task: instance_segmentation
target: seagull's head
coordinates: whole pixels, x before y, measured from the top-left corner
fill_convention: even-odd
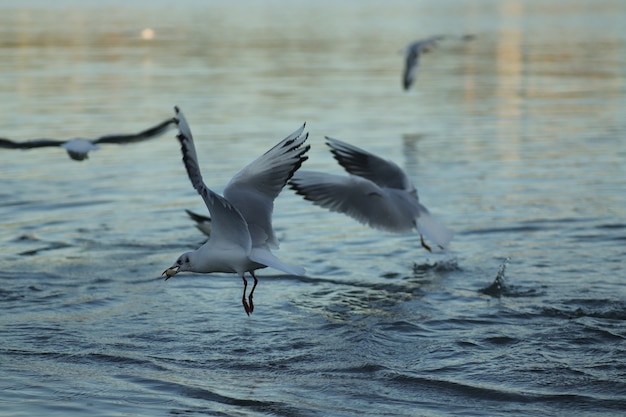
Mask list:
[[[190,270],[190,252],[186,252],[180,256],[172,266],[168,268],[163,272],[161,276],[166,275],[165,281],[172,277],[178,273]]]

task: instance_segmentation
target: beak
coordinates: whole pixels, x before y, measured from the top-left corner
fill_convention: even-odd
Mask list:
[[[161,276],[166,275],[165,281],[166,279],[166,281],[170,278],[177,274],[181,266],[175,265],[171,267],[166,269],[162,274]]]

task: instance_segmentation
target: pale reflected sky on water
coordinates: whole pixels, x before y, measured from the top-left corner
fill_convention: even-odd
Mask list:
[[[623,3],[618,1],[585,2],[499,1],[455,2],[335,2],[294,3],[278,1],[244,3],[243,8],[227,2],[181,1],[174,6],[168,2],[59,2],[52,6],[45,2],[26,2],[0,8],[0,47],[2,135],[17,140],[43,137],[67,138],[139,130],[169,116],[175,103],[186,111],[198,138],[211,137],[217,184],[226,182],[235,168],[249,162],[248,155],[264,151],[268,138],[280,138],[306,120],[313,142],[309,168],[335,168],[321,142],[324,134],[369,145],[369,149],[403,162],[413,176],[429,172],[427,167],[418,168],[418,161],[446,161],[442,180],[462,181],[467,178],[456,169],[481,157],[478,177],[496,174],[506,179],[525,174],[503,162],[537,164],[529,180],[540,180],[565,163],[564,172],[598,153],[605,154],[625,128]],[[127,167],[126,160],[155,176],[174,171],[177,149],[169,142],[160,140],[148,146],[101,150],[92,157],[129,175],[138,172]],[[447,40],[435,51],[422,57],[417,82],[410,92],[401,91],[402,49],[411,40],[440,33],[455,35],[476,34],[475,41]],[[36,164],[27,175],[46,179],[49,164],[62,164],[58,169],[67,170],[66,161],[51,159],[54,150],[27,153]],[[617,205],[622,198],[612,193],[618,160],[593,166],[598,176],[607,178],[606,197]],[[5,168],[21,170],[21,161],[4,151]],[[153,31],[152,39],[141,38],[147,27]],[[108,174],[92,166],[94,178]],[[545,150],[544,141],[563,143]],[[544,163],[545,157],[555,160],[548,168]],[[421,194],[431,192],[418,184]],[[389,148],[389,141],[404,143]],[[165,180],[164,188],[176,187]]]

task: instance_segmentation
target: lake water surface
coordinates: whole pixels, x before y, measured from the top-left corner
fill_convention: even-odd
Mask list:
[[[173,115],[173,105],[181,106],[194,133],[205,182],[219,192],[237,171],[307,121],[311,147],[306,168],[341,173],[323,141],[326,135],[350,142],[396,162],[410,173],[424,205],[457,234],[448,250],[429,253],[421,248],[418,234],[393,234],[372,230],[345,216],[317,208],[286,189],[275,202],[274,224],[282,244],[276,256],[307,269],[306,277],[293,277],[268,269],[258,271],[254,313],[248,318],[241,307],[242,280],[231,274],[180,275],[164,283],[159,274],[183,252],[205,241],[183,210],[207,211],[188,181],[173,131],[152,141],[126,146],[106,145],[82,162],[72,161],[61,148],[18,150],[0,149],[0,416],[203,416],[618,415],[626,410],[626,52],[626,3],[620,0],[557,1],[402,1],[230,2],[222,1],[59,2],[28,1],[0,5],[0,136],[13,139],[91,137],[112,133],[139,131]],[[422,58],[416,83],[407,93],[401,89],[402,48],[412,40],[439,34],[456,35]]]

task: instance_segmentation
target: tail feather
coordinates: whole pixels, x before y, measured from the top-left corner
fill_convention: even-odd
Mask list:
[[[260,248],[253,248],[250,253],[249,257],[253,261],[284,272],[288,274],[294,275],[301,276],[305,274],[305,269],[299,266],[290,265],[285,263],[281,261],[268,250]]]
[[[442,248],[446,248],[454,236],[454,232],[446,227],[440,224],[433,216],[428,213],[420,213],[420,215],[417,219],[417,228],[419,232],[429,240],[435,243]]]

